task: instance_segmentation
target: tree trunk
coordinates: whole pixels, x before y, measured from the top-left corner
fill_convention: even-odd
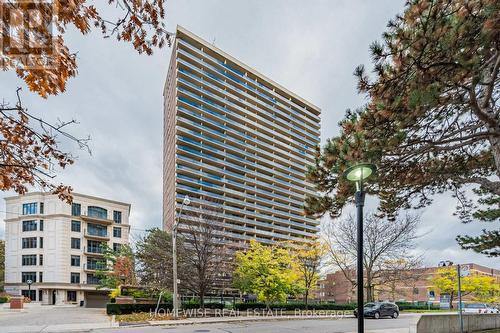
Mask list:
[[[499,178],[500,178],[500,137],[494,136],[493,136],[489,138],[489,143],[490,141],[492,155],[493,155],[496,167],[496,173]],[[493,191],[498,195],[500,190],[498,188],[497,191]],[[493,130],[495,129],[489,128],[489,130]]]
[[[308,298],[309,290],[307,289],[305,293],[305,300],[304,298],[305,302],[305,308],[308,309]]]
[[[200,308],[203,309],[204,309],[204,299],[205,293],[203,292],[201,292],[199,296],[200,296]]]

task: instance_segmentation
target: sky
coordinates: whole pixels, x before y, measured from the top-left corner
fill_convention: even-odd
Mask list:
[[[103,39],[98,30],[84,36],[70,29],[65,38],[71,50],[77,52],[78,76],[70,80],[65,93],[45,100],[30,92],[22,81],[12,72],[0,72],[0,99],[15,102],[15,87],[22,87],[23,104],[33,113],[52,121],[76,119],[79,123],[71,128],[71,132],[80,137],[91,136],[92,155],[73,146],[66,147],[79,157],[75,164],[59,174],[56,180],[70,185],[78,192],[131,203],[132,238],[136,239],[145,229],[161,226],[162,208],[162,155],[163,87],[172,50],[167,47],[155,51],[153,56],[140,55],[129,45],[111,38]],[[389,20],[403,10],[403,0],[208,0],[167,0],[165,22],[170,32],[179,24],[321,108],[321,142],[339,133],[338,123],[348,108],[355,108],[366,102],[363,96],[358,95],[353,71],[358,64],[370,65],[369,44],[380,38]],[[449,194],[438,196],[432,205],[415,213],[420,214],[419,239],[415,251],[423,254],[426,265],[436,265],[441,259],[460,263],[471,262],[500,268],[495,259],[460,249],[455,240],[456,234],[478,234],[481,229],[493,226],[476,223],[464,225],[453,214],[457,202]],[[5,203],[0,199],[0,237],[3,237]],[[113,20],[119,13],[107,8],[106,12]],[[374,207],[374,199],[368,199],[368,208]],[[0,196],[10,196],[13,192],[3,192]],[[330,223],[326,218],[321,223]]]

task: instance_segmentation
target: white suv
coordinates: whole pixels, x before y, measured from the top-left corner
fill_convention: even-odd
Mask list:
[[[500,310],[497,309],[492,307],[487,304],[483,303],[473,303],[469,304],[465,304],[464,309],[464,313],[500,313]]]

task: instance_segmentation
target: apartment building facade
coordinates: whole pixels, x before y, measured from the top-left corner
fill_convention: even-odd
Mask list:
[[[449,304],[449,295],[440,293],[431,283],[431,279],[438,274],[439,267],[424,267],[403,272],[405,278],[399,281],[378,286],[375,291],[375,299],[381,301],[414,302],[425,303],[423,302],[441,303],[445,306]],[[315,291],[313,297],[316,301],[326,302],[347,303],[356,302],[356,285],[346,278],[342,271],[337,271],[326,275],[324,279],[319,280]],[[500,270],[472,263],[466,264],[469,268],[470,275],[484,275],[494,277],[500,285]],[[463,301],[470,301],[471,295],[465,295]],[[352,272],[352,276],[355,277],[355,272]],[[457,269],[455,264],[452,268]]]
[[[314,186],[305,179],[306,167],[314,163],[314,151],[320,140],[320,109],[185,29],[178,26],[164,91],[163,225],[165,230],[169,230],[178,216],[183,200],[188,195],[191,204],[183,206],[179,230],[183,230],[184,213],[200,211],[200,207],[216,204],[221,206],[225,238],[233,243],[243,245],[251,239],[270,244],[280,241],[293,241],[302,242],[315,238],[319,228],[319,221],[305,216],[303,206],[306,194],[315,194]]]
[[[104,305],[108,299],[106,290],[97,290],[98,279],[95,274],[97,269],[103,267],[103,252],[105,244],[117,251],[124,244],[128,244],[130,227],[129,222],[130,204],[115,201],[82,194],[73,193],[73,205],[60,200],[56,195],[39,192],[34,192],[24,195],[5,198],[6,206],[5,231],[6,244],[5,257],[5,291],[13,295],[24,295],[32,300],[44,304],[82,304],[88,307],[99,307]]]

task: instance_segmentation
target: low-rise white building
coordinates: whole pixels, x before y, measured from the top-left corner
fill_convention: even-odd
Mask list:
[[[6,204],[5,233],[5,291],[14,295],[24,295],[44,304],[53,304],[82,303],[88,307],[104,306],[108,298],[106,290],[96,290],[98,281],[95,275],[96,270],[102,265],[104,243],[116,250],[123,244],[128,244],[130,227],[129,222],[130,204],[115,201],[82,194],[74,193],[72,206],[61,200],[55,195],[39,192],[34,192],[24,195],[5,198]]]

